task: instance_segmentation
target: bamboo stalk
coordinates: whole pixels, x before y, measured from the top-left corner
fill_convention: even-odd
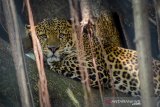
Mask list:
[[[135,38],[136,46],[138,53],[138,57],[139,67],[140,73],[139,71],[140,79],[140,83],[141,81],[140,88],[142,104],[143,107],[156,107],[155,104],[153,97],[154,96],[153,85],[153,74],[151,64],[152,66],[151,59],[151,52],[150,39],[148,23],[147,11],[146,6],[146,2],[148,1],[142,0],[132,0],[133,6],[134,18],[135,34]]]
[[[15,9],[15,5],[13,0],[2,0],[4,13],[6,21],[7,29],[9,31],[7,31],[9,35],[10,43],[12,50],[12,55],[14,63],[16,70],[16,74],[19,88],[20,94],[21,103],[23,106],[24,107],[33,107],[33,101],[31,99],[31,95],[30,90],[27,85],[28,81],[25,74],[26,73],[26,69],[23,54],[22,43],[20,35],[21,35],[20,32],[17,18],[17,14]]]

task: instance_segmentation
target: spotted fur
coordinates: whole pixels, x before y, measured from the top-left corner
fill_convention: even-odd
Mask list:
[[[111,88],[113,85],[115,89],[124,93],[132,94],[130,95],[135,96],[139,96],[140,94],[139,88],[140,84],[139,75],[139,69],[137,59],[137,53],[136,51],[119,47],[120,43],[118,39],[112,41],[112,39],[108,41],[108,39],[104,36],[111,38],[115,37],[119,38],[117,31],[115,29],[114,25],[111,20],[108,21],[107,17],[102,15],[96,22],[94,26],[94,31],[96,31],[91,38],[93,41],[93,46],[91,46],[89,41],[90,37],[88,36],[88,32],[83,32],[84,50],[84,57],[80,57],[82,65],[78,62],[78,51],[75,45],[77,41],[73,37],[73,33],[71,24],[67,20],[62,20],[54,19],[50,21],[44,21],[36,25],[36,31],[39,39],[40,39],[43,51],[48,58],[47,60],[48,64],[53,71],[70,78],[78,80],[82,80],[80,73],[82,68],[87,69],[90,85],[93,87],[98,87],[98,80],[95,73],[97,73],[101,85],[107,88]],[[160,88],[160,62],[153,59],[152,63],[154,75],[153,79],[154,83],[155,94],[159,96]],[[94,66],[93,61],[93,55],[96,62],[96,66]],[[50,49],[50,47],[54,48],[54,51]],[[102,41],[102,45],[100,45],[100,41]],[[48,51],[44,51],[46,47]],[[103,27],[102,22],[105,23]],[[108,30],[103,30],[103,28],[106,29]],[[103,20],[101,23],[101,18]],[[80,66],[82,67],[80,70]],[[102,25],[102,30],[101,28]]]

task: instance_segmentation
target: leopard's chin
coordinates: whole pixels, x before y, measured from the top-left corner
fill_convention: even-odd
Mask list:
[[[47,60],[47,64],[51,66],[52,64],[52,63],[61,61],[60,58],[53,55],[52,57],[48,57]]]

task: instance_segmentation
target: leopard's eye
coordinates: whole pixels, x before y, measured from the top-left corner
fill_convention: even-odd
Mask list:
[[[39,37],[46,40],[47,39],[47,35],[46,34],[42,34],[38,36],[41,36]]]

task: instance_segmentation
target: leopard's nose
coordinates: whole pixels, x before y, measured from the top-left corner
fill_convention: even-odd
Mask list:
[[[49,46],[48,47],[49,51],[50,50],[54,53],[58,48],[59,47]]]

